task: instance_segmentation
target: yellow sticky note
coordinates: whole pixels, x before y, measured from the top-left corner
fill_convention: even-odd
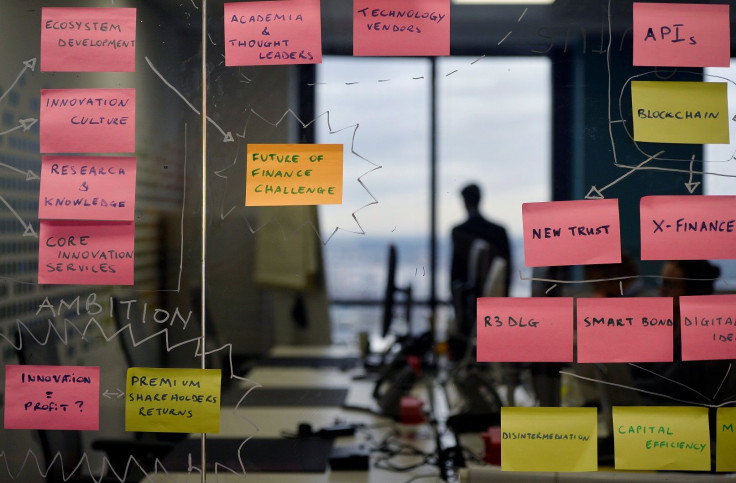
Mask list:
[[[501,428],[502,432],[501,463],[502,471],[536,471],[565,472],[597,471],[597,412],[595,408],[549,407],[503,407],[501,411]]]
[[[623,470],[680,470],[709,471],[711,466],[709,429],[707,408],[695,407],[630,407],[613,407],[614,446],[615,452],[615,468]]]
[[[717,410],[716,423],[716,471],[722,472],[727,471],[736,471],[736,407],[730,407],[728,408],[720,408]]]
[[[221,373],[220,369],[150,368],[129,368],[127,372],[126,383],[125,431],[206,433],[220,433],[220,391]]]
[[[631,81],[634,133],[634,140],[645,142],[712,144],[729,144],[727,84],[719,82],[637,81]]]
[[[248,144],[247,149],[247,166],[245,206],[321,205],[342,203],[343,173],[343,146],[336,144]]]

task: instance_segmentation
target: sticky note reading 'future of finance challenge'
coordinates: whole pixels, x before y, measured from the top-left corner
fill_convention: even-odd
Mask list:
[[[729,121],[727,97],[727,84],[722,82],[637,81],[631,81],[634,137],[634,141],[664,143],[729,144]]]
[[[220,393],[221,371],[216,369],[129,368],[127,372],[125,418],[125,431],[205,433],[220,433]]]
[[[450,54],[450,0],[404,0],[398,4],[395,0],[353,0],[353,55],[358,56],[446,56]]]
[[[551,407],[501,407],[501,415],[502,444],[501,451],[501,470],[508,471],[578,472],[587,471],[597,471],[597,416],[595,408]]]
[[[680,314],[680,325],[682,337],[682,360],[723,360],[736,359],[736,304],[736,295],[732,294],[696,296],[683,296],[679,298]]]
[[[618,207],[618,200],[614,199],[566,201],[535,203],[526,203],[522,204],[525,264],[529,267],[608,263],[619,263],[621,259],[620,226]]]

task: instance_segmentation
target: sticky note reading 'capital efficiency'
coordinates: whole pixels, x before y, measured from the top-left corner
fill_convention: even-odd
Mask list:
[[[311,205],[338,204],[342,203],[343,172],[343,146],[336,144],[248,144],[247,149],[247,168],[245,206]]]
[[[637,298],[617,297],[615,298],[577,298],[577,338],[578,362],[583,363],[650,362],[673,361],[673,299],[666,297],[643,297]]]
[[[136,157],[108,157],[42,156],[42,162],[39,203],[39,219],[63,219],[133,221],[135,213]]]
[[[296,64],[313,64],[322,62],[320,1],[316,0],[274,0],[266,1],[228,3],[224,4],[225,66],[277,65]]]
[[[41,38],[41,71],[72,72],[135,72],[136,16],[136,8],[64,8],[44,7],[42,11]]]
[[[692,296],[683,296],[679,298],[681,335],[682,341],[682,360],[721,360],[736,359],[736,295],[728,294],[726,295]]]
[[[620,225],[617,199],[602,199],[600,200],[565,201],[535,203],[526,203],[522,204],[525,264],[529,267],[608,263],[619,263],[621,259]]]
[[[400,4],[393,0],[353,0],[353,55],[358,56],[446,56],[450,54],[450,0],[403,0]]]
[[[708,419],[708,409],[703,407],[632,407],[613,407],[613,419],[615,466],[616,470],[677,470],[710,471],[710,441]]]
[[[482,362],[573,362],[573,298],[551,298],[545,297],[529,298],[482,297],[477,299],[477,361]]]
[[[736,458],[733,456],[736,455],[736,407],[723,407],[717,409],[716,422],[716,471],[722,472],[729,471],[736,471]]]
[[[585,471],[597,471],[597,414],[595,408],[559,407],[501,407],[502,444],[501,449],[501,470],[506,471],[580,472]]]
[[[117,285],[134,285],[134,256],[135,222],[110,222],[51,220],[40,220],[39,241],[39,265],[38,284]]]
[[[722,82],[637,81],[631,81],[634,141],[666,143],[729,144],[729,121],[727,95],[727,84]]]
[[[728,67],[730,63],[730,30],[729,5],[676,4],[670,3],[642,3],[634,2],[633,7],[633,64],[637,66],[704,67]]]
[[[87,430],[94,431],[99,430],[99,388],[100,384],[99,367],[83,366],[48,366],[26,365],[7,365],[5,373],[5,391],[4,428],[9,429]],[[21,335],[30,338],[28,332]]]
[[[685,260],[730,259],[736,258],[736,196],[692,196],[646,196],[641,199],[640,208],[641,256],[642,260]]]
[[[200,369],[142,368],[128,368],[126,386],[125,431],[205,433],[220,433],[220,393],[221,371],[217,369]]]
[[[135,153],[135,89],[43,89],[41,93],[40,124],[40,152],[45,153]]]

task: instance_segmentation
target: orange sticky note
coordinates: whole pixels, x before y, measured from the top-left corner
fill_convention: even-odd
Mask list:
[[[43,7],[42,12],[41,37],[41,71],[72,72],[135,72],[136,16],[136,8],[65,8]]]
[[[609,263],[617,263],[621,261],[620,235],[620,225],[617,199],[604,199],[599,200],[564,201],[535,203],[526,203],[522,204],[525,263],[527,267]]]
[[[134,244],[135,222],[105,222],[40,220],[39,241],[39,265],[38,284],[117,285],[134,285]]]
[[[682,341],[682,360],[723,360],[736,359],[736,295],[729,294],[727,295],[693,296],[684,296],[679,298]]]
[[[123,157],[43,156],[41,174],[39,206],[39,219],[64,219],[133,221],[135,213],[136,157]]]
[[[226,66],[308,64],[322,63],[320,4],[319,0],[276,0],[266,1],[228,3],[224,4],[225,60]]]
[[[353,55],[358,56],[446,56],[450,54],[450,0],[404,0],[398,4],[395,0],[353,0]]]
[[[482,362],[573,362],[573,298],[551,298],[545,297],[531,298],[484,297],[477,299],[477,361]]]
[[[642,260],[665,260],[732,259],[736,258],[736,196],[692,196],[651,196],[643,197],[640,202],[641,254]]]
[[[99,427],[99,390],[100,382],[99,367],[85,366],[47,366],[25,365],[7,365],[5,373],[5,387],[4,428],[9,429],[40,429],[97,431]],[[25,331],[21,336],[31,338]]]
[[[729,4],[715,5],[660,3],[633,3],[633,64],[639,66],[728,67],[730,63],[730,31]]]
[[[249,144],[247,148],[247,168],[245,206],[316,205],[342,203],[343,169],[343,146],[338,144]]]
[[[614,298],[577,298],[577,361],[581,363],[650,362],[673,361],[673,299],[666,297],[651,297],[631,298],[618,297]]]
[[[135,152],[135,89],[46,89],[41,91],[40,126],[40,152],[45,153],[130,153]]]

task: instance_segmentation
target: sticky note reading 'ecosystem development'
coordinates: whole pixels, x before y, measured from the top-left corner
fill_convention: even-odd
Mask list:
[[[573,298],[551,298],[545,297],[529,298],[482,297],[477,299],[477,361],[482,362],[573,362]]]
[[[99,367],[85,366],[47,366],[25,365],[7,365],[5,373],[5,391],[4,428],[9,429],[89,430],[95,431],[99,430],[99,388],[100,384]],[[30,338],[29,334],[24,332],[21,336]]]
[[[41,93],[40,124],[40,152],[47,153],[135,153],[135,89],[43,89]]]
[[[220,433],[220,393],[221,371],[217,369],[129,368],[127,372],[125,419],[125,431],[205,433]]]
[[[693,296],[684,296],[679,298],[680,316],[680,325],[682,337],[682,360],[723,360],[736,359],[736,295],[729,294],[727,295]]]
[[[450,54],[450,0],[404,0],[398,4],[395,0],[353,0],[353,55],[358,56],[446,56]]]
[[[708,409],[703,407],[635,407],[613,407],[613,417],[615,468],[619,470],[677,470],[710,471],[710,441],[708,419]]]
[[[729,5],[674,4],[670,3],[633,3],[633,64],[637,66],[704,67],[728,67],[730,63],[730,30]]]
[[[716,471],[722,472],[729,471],[736,471],[736,458],[733,457],[736,455],[736,407],[723,407],[717,409],[716,424]]]
[[[643,297],[637,298],[617,297],[615,298],[577,298],[577,340],[578,362],[583,363],[650,362],[673,361],[673,299],[666,297]]]
[[[136,16],[136,8],[62,8],[44,7],[42,11],[41,40],[41,70],[61,72],[135,72]]]
[[[342,203],[343,172],[343,146],[336,144],[248,144],[247,149],[247,168],[245,206],[311,205],[338,204]]]
[[[526,203],[522,204],[525,264],[529,267],[608,263],[619,263],[621,259],[620,226],[618,207],[618,200],[614,199],[566,201],[535,203]]]
[[[320,0],[274,0],[268,1],[225,3],[224,8],[225,58],[226,66],[278,65],[293,64],[313,64],[322,62]]]
[[[501,470],[507,471],[578,472],[589,471],[597,471],[597,414],[595,408],[559,407],[501,407],[502,444],[501,449]]]
[[[52,220],[41,220],[39,234],[39,265],[38,284],[117,285],[134,285],[134,254],[135,222],[107,222]]]
[[[39,204],[39,219],[63,219],[133,221],[135,213],[136,157],[86,157],[42,156],[42,163]]]
[[[646,196],[641,199],[640,208],[641,256],[642,260],[685,260],[736,259],[736,196],[682,196]]]
[[[729,122],[727,98],[727,84],[720,82],[638,81],[631,81],[634,136],[634,141],[668,143],[729,144]]]

